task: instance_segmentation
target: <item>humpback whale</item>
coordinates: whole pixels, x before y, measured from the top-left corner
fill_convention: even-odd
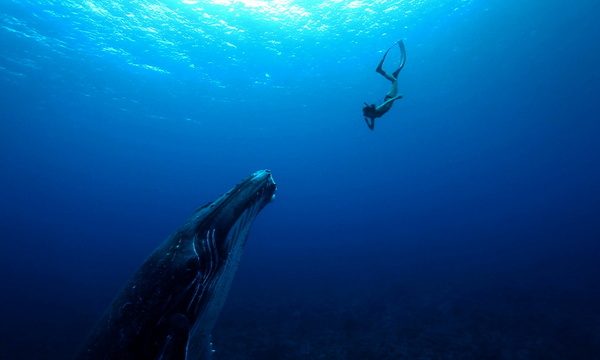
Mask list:
[[[216,200],[196,210],[186,222],[153,251],[114,300],[91,333],[77,355],[77,360],[209,360],[213,353],[210,334],[225,300],[244,247],[251,226],[258,213],[274,198],[276,187],[269,170],[262,170],[251,175]]]

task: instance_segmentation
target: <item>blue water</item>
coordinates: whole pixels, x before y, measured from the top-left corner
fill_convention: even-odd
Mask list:
[[[108,304],[148,254],[199,206],[211,201],[255,170],[270,168],[278,185],[277,199],[257,217],[227,303],[213,333],[217,359],[596,359],[600,351],[600,149],[600,6],[597,1],[477,0],[378,0],[374,1],[148,0],[2,0],[0,7],[0,228],[2,247],[0,258],[0,359],[70,359]],[[374,71],[385,49],[404,38],[408,60],[399,77],[399,91],[404,95],[370,132],[362,117],[363,102],[380,103],[390,84]],[[400,54],[393,48],[384,67],[391,72]]]

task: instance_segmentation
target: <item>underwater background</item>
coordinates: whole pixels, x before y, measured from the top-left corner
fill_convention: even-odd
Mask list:
[[[600,339],[600,3],[592,0],[377,0],[373,1],[215,0],[2,0],[0,7],[0,275],[0,359],[70,359],[113,298],[146,257],[198,207],[212,201],[255,170],[270,168],[278,185],[277,200],[265,208],[255,222],[228,299],[212,335],[217,359],[599,359]],[[403,38],[408,60],[399,77],[399,92],[404,95],[370,132],[362,117],[363,102],[380,104],[390,84],[374,71],[385,50]],[[399,56],[397,47],[390,51],[383,69],[393,71]]]

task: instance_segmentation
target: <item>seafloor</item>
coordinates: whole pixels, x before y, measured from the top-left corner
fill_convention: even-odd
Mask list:
[[[305,283],[287,287],[255,289],[233,289],[227,306],[213,335],[217,359],[240,360],[275,359],[285,360],[306,359],[382,360],[403,359],[427,360],[440,359],[501,359],[505,360],[532,359],[561,360],[568,359],[597,360],[600,353],[600,317],[598,312],[591,312],[600,302],[600,296],[582,297],[562,285],[554,286],[552,279],[534,286],[517,278],[494,278],[494,274],[474,274],[469,278],[449,279],[439,274],[431,273],[409,281],[403,279],[394,283],[381,281],[354,288],[336,287],[335,282],[313,286]]]

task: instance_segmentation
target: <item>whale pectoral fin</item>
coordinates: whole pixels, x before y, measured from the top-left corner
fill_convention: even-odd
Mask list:
[[[187,350],[190,328],[190,322],[186,316],[180,313],[176,313],[169,316],[169,317],[166,321],[166,337],[162,348],[160,354],[155,360],[187,360]]]

